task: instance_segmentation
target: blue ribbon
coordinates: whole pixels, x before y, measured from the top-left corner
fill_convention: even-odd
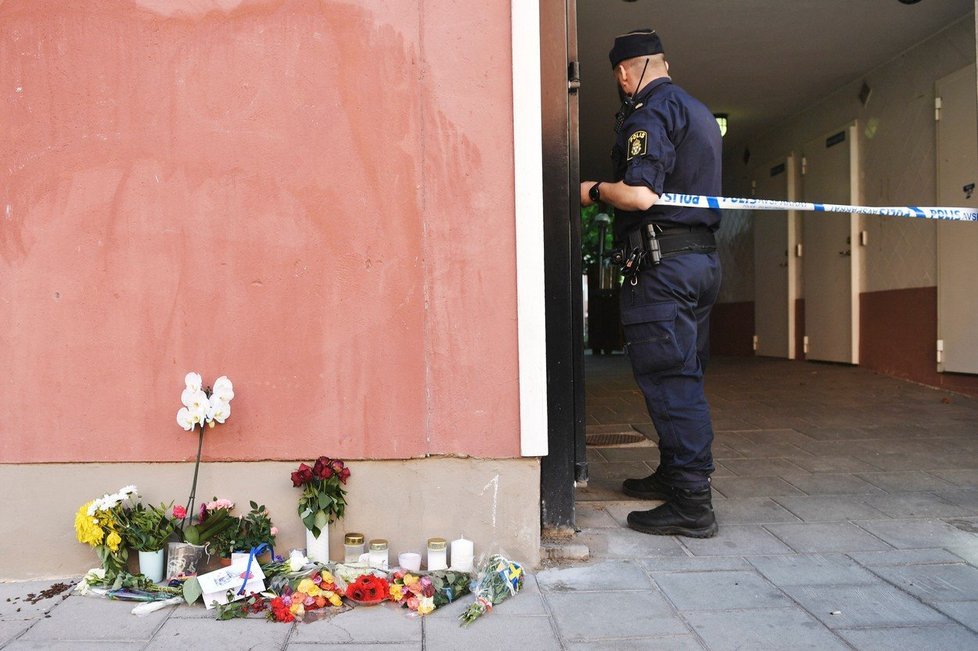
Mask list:
[[[251,548],[248,562],[244,576],[244,580],[240,589],[236,594],[241,595],[244,593],[245,587],[251,577],[251,573],[250,570],[255,557],[266,549],[271,549],[267,543],[262,543],[257,546]]]

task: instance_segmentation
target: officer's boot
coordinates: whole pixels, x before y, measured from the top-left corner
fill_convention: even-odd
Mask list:
[[[629,527],[640,532],[658,535],[680,535],[695,538],[707,538],[715,536],[718,530],[712,505],[710,488],[694,491],[674,488],[674,495],[671,500],[649,511],[637,511],[629,513],[627,521]]]
[[[674,496],[676,489],[663,482],[659,476],[659,468],[655,472],[647,477],[639,479],[625,479],[623,483],[623,491],[626,495],[640,499],[653,500],[661,500],[666,501],[670,499]]]

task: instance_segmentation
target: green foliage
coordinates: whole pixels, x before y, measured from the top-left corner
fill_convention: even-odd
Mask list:
[[[192,577],[183,582],[183,595],[185,600],[188,605],[192,604],[200,598],[202,594],[202,589],[196,577]]]
[[[183,532],[184,538],[186,542],[197,545],[202,545],[209,542],[214,542],[215,546],[219,546],[223,536],[236,530],[239,519],[231,515],[229,509],[221,508],[210,512],[205,520],[186,527]]]
[[[435,590],[433,601],[436,608],[441,607],[458,599],[462,596],[468,594],[471,577],[468,573],[449,570],[431,572],[430,577]]]
[[[158,507],[151,505],[146,506],[140,503],[125,515],[123,523],[122,536],[126,544],[138,551],[153,552],[162,549],[178,524],[166,515],[169,506],[161,503]]]
[[[249,550],[264,543],[274,547],[275,538],[271,530],[273,525],[265,505],[259,505],[254,501],[249,501],[251,509],[246,515],[239,519],[239,523],[232,542],[232,550]]]
[[[225,604],[217,604],[215,608],[217,612],[217,620],[222,621],[238,618],[246,618],[250,614],[259,613],[267,609],[266,598],[262,595],[252,595],[246,599],[234,601],[230,601]]]
[[[600,225],[596,220],[597,215],[602,212],[612,217],[606,229],[605,252],[609,251],[613,245],[612,225],[614,218],[614,206],[600,203],[581,208],[581,245],[583,270],[586,272],[598,259],[600,240]]]

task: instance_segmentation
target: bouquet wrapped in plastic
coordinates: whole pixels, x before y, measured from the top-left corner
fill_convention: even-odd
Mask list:
[[[524,583],[524,571],[521,565],[497,554],[489,557],[480,567],[476,588],[472,591],[477,600],[467,608],[459,617],[462,626],[468,625],[484,614],[491,611],[493,606],[500,603],[519,592],[522,588]]]
[[[438,570],[425,574],[399,570],[391,573],[389,590],[390,600],[401,605],[422,616],[458,599],[469,592],[470,573],[453,570]]]

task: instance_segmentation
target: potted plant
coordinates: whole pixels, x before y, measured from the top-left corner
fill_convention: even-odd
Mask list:
[[[167,515],[169,506],[162,503],[158,506],[138,504],[128,513],[124,523],[123,538],[127,545],[138,552],[140,573],[155,583],[163,580],[163,551],[168,539],[178,524]]]
[[[230,514],[235,505],[230,500],[214,498],[211,502],[202,503],[195,522],[178,530],[183,542],[174,542],[169,544],[167,567],[167,579],[184,578],[195,575],[205,555],[220,553],[229,535],[237,526],[238,518]],[[175,517],[181,517],[185,522],[188,517],[194,520],[182,506],[174,506]]]
[[[320,456],[311,468],[303,462],[291,475],[294,487],[302,487],[303,491],[298,504],[298,513],[307,531],[307,554],[312,561],[329,562],[328,524],[343,516],[346,504],[344,486],[351,473],[342,461]]]
[[[251,510],[244,516],[240,518],[237,530],[233,542],[233,550],[246,553],[264,543],[274,549],[275,537],[278,532],[277,527],[273,526],[269,513],[264,505],[259,505],[253,501],[249,502]]]
[[[199,427],[198,444],[192,486],[185,513],[193,514],[195,505],[196,489],[200,463],[205,426],[213,428],[217,422],[223,424],[230,415],[230,402],[234,397],[233,385],[226,375],[217,378],[213,387],[204,385],[199,373],[191,372],[185,375],[185,387],[181,395],[182,406],[178,411],[176,417],[177,423],[186,431],[193,431]],[[181,530],[185,523],[182,519]]]

